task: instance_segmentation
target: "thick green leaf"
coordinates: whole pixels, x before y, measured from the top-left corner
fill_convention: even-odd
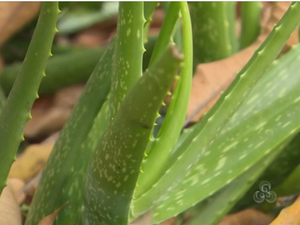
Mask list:
[[[0,88],[0,114],[4,106],[6,99],[3,91],[1,85]]]
[[[300,191],[300,178],[299,180],[300,174],[300,163],[294,170],[279,187],[275,189],[275,192],[278,193],[278,196],[286,196],[294,194]],[[299,139],[299,135],[298,135],[295,137]]]
[[[185,209],[185,206],[189,206],[201,201],[235,179],[249,169],[255,167],[261,158],[274,154],[277,148],[288,150],[282,147],[287,144],[300,128],[300,120],[298,115],[300,114],[299,97],[300,74],[296,72],[300,61],[300,45],[291,51],[278,62],[275,62],[265,75],[255,86],[249,96],[218,136],[213,141],[193,168],[177,186],[159,205],[155,212],[160,213],[155,216],[155,222],[168,218],[167,215],[173,216],[171,208],[179,212]],[[273,162],[266,172],[261,176],[257,182],[249,192],[247,202],[254,203],[250,194],[254,192],[261,180],[268,180],[274,188],[276,184],[283,181],[285,176],[293,169],[297,166],[299,162],[300,152],[295,148],[288,151],[277,151],[279,163]],[[289,166],[285,163],[283,168],[283,162],[289,162]],[[199,151],[196,145],[193,150]],[[286,159],[294,159],[294,162]],[[242,204],[247,201],[241,200]]]
[[[0,114],[0,163],[1,167],[0,172],[0,194],[6,185],[6,181],[11,165],[15,159],[19,144],[24,139],[23,134],[26,123],[31,117],[30,112],[32,106],[35,100],[38,96],[37,92],[42,79],[45,75],[44,71],[48,60],[51,54],[50,52],[55,33],[56,33],[56,23],[59,12],[57,2],[46,3],[45,1],[42,5],[38,22],[29,47],[20,71],[5,104]]]
[[[234,24],[234,20],[233,16],[235,13],[235,7],[232,7],[232,3],[226,2],[190,2],[190,8],[193,31],[193,41],[194,55],[193,60],[194,70],[199,63],[214,61],[216,60],[225,58],[231,55],[234,49],[232,39],[235,35]]]
[[[45,71],[47,75],[42,81],[38,92],[40,95],[47,94],[55,93],[58,89],[69,86],[76,83],[81,83],[86,82],[89,78],[95,67],[106,50],[107,46],[103,47],[90,49],[77,49],[69,53],[59,55],[55,55],[49,59]],[[14,64],[5,66],[2,71],[0,77],[0,83],[6,96],[8,95],[15,80],[21,68],[21,63],[14,63]],[[156,36],[148,37],[148,42],[144,45],[147,51],[144,55],[143,60],[143,70],[145,70],[148,66],[149,61],[155,45],[157,38]]]
[[[298,133],[290,142],[285,145],[283,149],[278,156],[259,178],[257,182],[255,183],[238,203],[233,210],[240,210],[248,207],[253,204],[252,200],[251,195],[257,187],[261,180],[266,180],[273,186],[271,187],[276,189],[281,183],[285,182],[287,176],[295,170],[295,168],[299,165],[300,161],[299,140],[300,134]],[[289,195],[294,194],[299,186],[299,181],[297,181],[292,177],[290,182],[290,184],[287,188],[286,184],[283,189],[276,190],[276,193],[280,196]],[[286,65],[286,68],[289,68],[287,73],[292,74],[293,69],[297,71],[299,60],[296,60],[295,62],[289,65],[285,63],[280,63],[280,65]],[[269,203],[269,208],[273,207]],[[290,57],[291,61],[295,58],[291,58]],[[293,80],[293,77],[288,76]],[[297,51],[299,55],[300,51]],[[295,54],[289,54],[290,56]],[[293,184],[291,184],[291,181],[293,181]],[[289,86],[287,84],[287,89]],[[296,73],[298,76],[300,75]],[[295,89],[298,87],[294,87]]]
[[[148,143],[147,150],[150,149],[147,153],[149,156],[143,161],[142,168],[144,172],[139,175],[138,184],[134,194],[135,198],[137,198],[143,193],[149,189],[152,185],[158,181],[166,169],[168,159],[170,156],[182,129],[188,105],[188,101],[185,99],[189,99],[192,82],[192,41],[190,16],[189,16],[187,4],[184,4],[183,10],[186,10],[182,13],[183,17],[183,35],[185,40],[187,40],[184,44],[184,61],[180,77],[178,82],[170,104],[168,108],[167,114],[161,127],[154,141]],[[169,10],[173,9],[177,15],[180,4],[170,3]],[[170,40],[171,33],[167,33],[169,38],[163,37],[164,41]],[[156,167],[153,167],[154,163]],[[172,29],[168,31],[171,32]]]
[[[246,1],[241,3],[241,26],[240,45],[240,49],[246,48],[248,46],[254,42],[257,38],[260,32],[260,23],[262,8],[262,3],[253,1],[254,2],[246,2]]]
[[[188,222],[187,225],[199,225],[197,224],[214,225],[226,214],[251,186],[263,171],[272,161],[277,156],[279,152],[283,147],[282,145],[270,154],[266,156],[261,160],[257,162],[255,166],[247,170],[240,176],[229,184],[224,187],[220,190],[200,203],[196,206],[197,210],[197,215]],[[251,194],[252,202],[255,203],[253,198],[254,190]],[[256,191],[259,191],[259,186],[256,186]]]
[[[85,203],[83,220],[84,224],[97,225],[127,225],[129,209],[140,168],[146,146],[149,141],[153,126],[155,120],[162,101],[175,79],[177,70],[182,58],[174,46],[170,46],[157,62],[144,74],[127,94],[114,120],[108,126],[98,144],[87,171],[85,187]]]
[[[272,107],[261,109],[260,114],[254,114],[252,120],[240,121],[241,125],[232,128],[232,124],[236,123],[238,118],[233,117],[242,106],[247,109],[256,96],[248,97],[252,90],[258,80],[263,78],[268,67],[278,54],[288,38],[300,21],[300,3],[293,3],[282,20],[277,24],[267,39],[258,49],[254,55],[229,87],[210,111],[193,130],[183,143],[179,150],[173,154],[173,158],[169,159],[170,166],[160,181],[140,197],[134,200],[134,215],[137,216],[150,209],[155,204],[164,204],[165,213],[155,220],[163,220],[180,212],[218,190],[241,174],[243,170],[251,167],[273,148],[284,142],[289,136],[297,131],[299,124],[296,117],[294,123],[286,123],[287,117],[295,115],[298,109],[297,103],[285,100],[281,95],[286,97],[285,92],[281,93],[275,105],[281,105],[280,111],[272,111]],[[273,123],[277,125],[281,121],[283,129],[276,129],[281,132],[273,132],[267,128],[274,128]],[[271,91],[264,91],[265,98],[273,98],[272,87]],[[269,121],[264,120],[261,115],[269,117]],[[245,119],[250,111],[245,109]],[[181,204],[175,204],[174,199],[178,202],[182,200]],[[287,116],[284,112],[294,112]],[[257,136],[257,131],[261,131],[261,136]],[[247,98],[251,103],[244,103]],[[232,169],[224,170],[225,166]],[[293,97],[294,92],[288,93]],[[236,150],[239,146],[243,150]],[[267,105],[265,100],[262,104]]]
[[[80,220],[83,201],[82,191],[84,182],[86,168],[92,154],[93,149],[86,147],[85,141],[93,125],[95,118],[106,100],[110,87],[111,82],[112,60],[114,49],[114,41],[110,46],[99,61],[86,85],[80,98],[74,108],[55,145],[44,169],[42,177],[31,204],[31,209],[27,218],[26,224],[36,225],[44,217],[63,205],[67,201],[71,201],[58,216],[57,221],[63,221],[59,224],[71,224]],[[90,151],[86,152],[87,148]]]
[[[63,14],[60,17],[57,25],[60,33],[65,35],[74,33],[98,23],[99,23],[117,16],[118,10],[118,2],[105,2],[101,5],[101,9],[99,3],[88,3],[87,5],[83,5],[82,1],[78,6],[68,10],[63,10]],[[85,6],[95,4],[89,8]]]
[[[171,2],[168,8],[167,14],[158,37],[158,38],[150,60],[149,65],[153,64],[155,61],[159,56],[171,42],[172,38],[172,34],[177,21],[179,17],[180,2]]]
[[[143,12],[143,2],[119,2],[119,14],[114,56],[114,69],[112,75],[112,81],[109,99],[108,121],[111,122],[118,110],[125,96],[130,89],[142,75],[142,62],[144,49],[143,30],[145,20]]]
[[[148,32],[150,25],[152,21],[152,16],[156,8],[159,4],[158,2],[154,1],[148,1],[144,2],[144,16],[146,21],[144,25],[144,33],[143,35],[145,44],[147,42],[148,42],[147,38],[148,34]]]

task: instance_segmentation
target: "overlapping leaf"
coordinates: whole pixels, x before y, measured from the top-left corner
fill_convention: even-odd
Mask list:
[[[240,126],[233,126],[237,118],[236,111],[245,112],[242,118],[247,118],[251,113],[248,109],[248,105],[256,99],[254,86],[274,59],[300,20],[300,4],[293,3],[285,16],[273,30],[267,39],[244,68],[238,75],[227,91],[223,94],[218,102],[186,139],[173,157],[174,161],[170,160],[170,168],[158,183],[153,185],[152,189],[134,201],[136,215],[159,203],[160,207],[155,216],[155,221],[161,221],[182,211],[190,206],[212,194],[253,166],[274,148],[284,143],[290,136],[296,132],[300,125],[300,121],[295,118],[294,123],[287,123],[287,118],[297,115],[297,103],[294,92],[287,94],[286,90],[278,93],[280,97],[275,104],[280,106],[280,111],[275,111],[270,108],[262,108],[258,114],[257,108],[253,109],[254,114],[251,120],[240,121]],[[272,87],[270,90],[263,93],[266,99],[273,97]],[[266,121],[261,116],[266,116],[270,119]],[[267,86],[273,87],[271,82],[267,82]],[[282,79],[283,75],[279,73],[278,78]],[[251,124],[257,124],[254,128]],[[258,101],[262,99],[258,96]]]

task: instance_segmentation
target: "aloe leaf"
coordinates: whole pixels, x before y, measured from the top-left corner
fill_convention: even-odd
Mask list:
[[[159,4],[158,2],[154,1],[148,1],[144,2],[144,16],[146,20],[146,21],[144,25],[144,43],[148,42],[147,38],[148,34],[148,32],[150,25],[152,21],[152,16],[156,8]]]
[[[234,205],[243,195],[250,187],[263,171],[272,161],[276,157],[278,153],[282,148],[278,148],[266,157],[263,157],[260,161],[256,163],[254,167],[248,169],[240,176],[231,183],[222,188],[222,189],[196,206],[197,208],[197,215],[190,220],[186,225],[196,225],[200,224],[211,225],[215,225]],[[252,198],[252,202],[255,203],[253,197],[254,191],[251,196]],[[259,186],[256,186],[256,191],[259,191]]]
[[[144,50],[143,41],[143,28],[145,20],[143,13],[143,2],[119,2],[119,14],[116,41],[114,60],[114,68],[112,76],[112,82],[109,100],[109,104],[108,121],[111,122],[118,110],[126,94],[142,74],[142,58]]]
[[[290,196],[299,193],[300,189],[300,183],[299,179],[300,173],[300,163],[287,177],[280,185],[274,188],[274,192],[278,195],[277,196],[283,197],[281,196]],[[264,202],[259,206],[260,210],[267,212],[270,212],[272,209],[274,212],[274,206],[275,208],[278,202],[278,201],[273,203],[265,202]],[[299,132],[298,135],[293,139],[295,140],[299,140]],[[237,207],[234,208],[238,208],[239,204]],[[297,151],[299,148],[298,146]],[[283,153],[285,150],[284,148]],[[293,154],[289,154],[292,155],[293,157]],[[279,157],[276,158],[280,158],[280,155]]]
[[[172,152],[173,147],[174,147],[179,136],[184,122],[187,109],[189,96],[190,96],[192,81],[192,36],[191,23],[187,3],[179,3],[182,4],[183,25],[184,51],[184,61],[180,77],[170,104],[163,124],[158,133],[156,138],[153,143],[151,143],[149,155],[143,163],[141,169],[145,172],[140,174],[138,181],[139,188],[136,188],[134,196],[137,198],[151,187],[162,175],[166,168],[166,163]],[[171,2],[168,10],[173,9],[178,15],[177,6],[181,6]]]
[[[107,46],[93,49],[78,49],[70,53],[66,53],[62,55],[55,55],[49,59],[45,71],[47,75],[42,81],[38,93],[40,95],[53,93],[59,89],[76,83],[81,83],[86,82],[93,71],[99,60],[107,49]],[[6,96],[8,95],[22,65],[21,63],[16,63],[4,67],[1,73],[0,78],[0,83]],[[145,47],[148,51],[144,54],[143,63],[144,61],[143,67],[144,71],[146,69],[155,45],[157,39],[156,35],[148,38],[148,41]]]
[[[153,64],[153,63],[165,49],[172,40],[171,41],[173,31],[179,16],[180,3],[178,2],[170,2],[164,21],[163,25],[162,26],[154,49],[150,60],[149,65]]]
[[[271,183],[273,188],[276,188],[282,184],[290,173],[292,173],[299,164],[300,153],[299,150],[299,133],[289,143],[285,145],[283,149],[278,156],[259,178],[259,179],[249,190],[245,195],[237,204],[233,210],[239,209],[239,210],[247,207],[253,204],[251,193],[253,193],[259,184],[259,180],[266,180]],[[288,76],[291,74],[293,69],[297,71],[299,60],[293,60],[295,56],[297,57],[297,54],[293,54],[289,53],[288,55],[291,56],[293,55],[294,57],[289,57],[289,60],[294,62],[289,64],[287,63],[281,63],[280,67]],[[294,194],[295,189],[299,186],[299,182],[294,181],[294,185],[290,185],[290,189],[285,189],[285,193],[275,192],[279,195],[286,194],[284,195]],[[282,84],[287,88],[291,86],[283,82]],[[300,49],[298,45],[297,51],[293,51],[300,54]],[[284,69],[283,65],[286,65],[286,68],[289,68],[288,71]],[[291,76],[290,79],[293,79]],[[295,80],[299,79],[294,78]],[[287,192],[290,191],[290,193]]]
[[[234,31],[230,25],[230,21],[227,19],[232,18],[232,14],[235,14],[235,10],[234,7],[229,7],[228,4],[232,4],[227,2],[190,2],[190,9],[193,31],[193,43],[194,55],[193,60],[194,70],[199,63],[214,61],[220,59],[226,58],[232,54],[233,50],[231,39],[236,33],[231,34],[229,33]]]
[[[138,81],[129,91],[124,100],[114,120],[108,126],[99,142],[89,165],[86,177],[85,194],[84,224],[112,224],[116,224],[120,225],[128,223],[128,219],[129,207],[140,169],[141,162],[144,155],[144,151],[149,140],[157,113],[163,99],[174,81],[179,64],[182,60],[182,56],[171,45],[162,56]]]
[[[201,201],[235,179],[247,169],[252,167],[264,156],[269,156],[270,152],[273,153],[273,150],[276,146],[284,144],[290,135],[294,134],[299,128],[300,121],[293,119],[293,120],[298,126],[295,125],[271,135],[265,134],[258,137],[257,130],[254,129],[247,133],[241,136],[235,134],[250,124],[242,124],[236,129],[220,138],[211,146],[211,151],[215,154],[209,153],[205,154],[200,161],[191,172],[187,173],[185,179],[160,202],[158,208],[155,209],[155,222],[161,221],[173,216],[200,201]],[[274,123],[276,124],[276,118],[279,114],[276,114],[270,118],[272,119],[263,127],[267,129],[272,128]],[[299,107],[294,105],[286,109],[286,111],[295,111],[295,113],[299,113]],[[290,118],[286,116],[281,122],[286,123]],[[232,142],[232,139],[238,140],[242,140],[241,143]],[[269,115],[267,114],[259,114],[262,116]],[[222,147],[221,143],[225,143]],[[241,149],[246,149],[242,151]]]
[[[238,176],[248,169],[253,167],[262,158],[270,155],[279,147],[287,144],[300,128],[300,120],[297,116],[300,110],[299,105],[298,85],[300,84],[300,78],[298,74],[291,72],[296,69],[300,59],[299,57],[296,62],[294,57],[298,55],[300,48],[289,55],[288,59],[275,64],[257,84],[247,99],[212,144],[192,170],[189,171],[184,179],[167,197],[158,207],[155,212],[159,213],[155,218],[155,222],[163,220],[169,216],[173,216],[171,208],[177,207],[174,211],[182,211],[185,206],[192,205],[212,194],[220,188],[234,180]],[[266,179],[275,186],[275,181],[282,178],[281,174],[275,174],[282,171],[277,169],[267,177],[262,175],[259,179],[259,181]],[[278,151],[278,160],[284,160],[282,155],[283,151]],[[248,192],[249,196],[248,200],[253,202],[252,196],[253,190]],[[266,94],[264,88],[267,84],[271,87]],[[287,72],[284,68],[290,68],[289,64],[293,64],[291,71]],[[299,153],[296,155],[289,155],[299,160]],[[184,192],[180,195],[175,192],[180,190]],[[298,161],[293,164],[292,169]],[[275,93],[273,88],[277,88]],[[265,101],[260,101],[262,97]],[[256,184],[254,189],[258,189]],[[197,151],[196,147],[193,151]],[[271,165],[273,167],[274,160]],[[177,209],[182,207],[182,210]]]
[[[185,202],[182,206],[187,205],[191,205],[211,194],[241,174],[248,168],[252,168],[259,159],[273,153],[277,147],[284,145],[299,131],[300,125],[300,121],[297,115],[300,109],[298,102],[300,99],[298,93],[298,86],[300,83],[300,77],[294,72],[297,68],[300,58],[299,56],[300,48],[296,48],[278,62],[275,62],[265,75],[255,86],[247,99],[213,142],[210,147],[202,156],[200,160],[191,171],[187,173],[184,179],[172,192],[172,194],[167,196],[168,200],[164,201],[160,206],[163,211],[175,203],[171,199],[177,199],[177,206],[180,201]],[[299,162],[300,153],[295,149],[291,149],[287,152],[283,151],[278,152],[278,157],[264,173],[259,178],[260,181],[266,179],[275,187],[276,183],[281,182],[289,171],[289,169],[293,169]],[[295,159],[293,163],[289,160],[291,165],[284,165],[287,168],[279,170],[276,161],[285,161],[287,157]],[[251,194],[254,189],[250,189],[247,196],[250,196],[246,199],[253,203]],[[185,190],[180,198],[175,193],[180,190]],[[264,87],[270,87],[266,93]],[[259,181],[252,188],[256,189]],[[165,220],[167,213],[162,213]],[[241,200],[242,204],[247,201]],[[154,221],[160,221],[160,218]]]
[[[111,80],[111,76],[114,47],[113,41],[98,63],[86,85],[80,98],[74,107],[65,126],[61,132],[44,169],[42,177],[31,204],[31,209],[27,218],[26,225],[35,225],[44,217],[48,215],[68,201],[71,201],[58,216],[56,221],[64,221],[57,224],[69,224],[77,222],[81,215],[82,198],[82,192],[87,164],[92,154],[92,149],[88,152],[84,152],[87,148],[83,145],[93,125],[94,120],[106,99],[110,88]]]
[[[4,106],[6,99],[3,91],[1,85],[0,88],[0,114]]]
[[[254,42],[257,38],[260,32],[260,20],[262,8],[262,3],[260,2],[241,2],[241,30],[240,45],[240,49],[246,48],[248,46]]]
[[[5,105],[0,114],[0,141],[1,145],[0,154],[0,163],[1,167],[0,174],[0,194],[6,185],[6,179],[11,166],[13,162],[20,143],[23,139],[23,134],[26,122],[30,119],[30,111],[34,101],[38,97],[37,92],[42,79],[45,75],[44,72],[48,59],[51,54],[50,52],[54,36],[56,32],[56,23],[59,11],[57,2],[53,2],[49,3],[43,3],[41,9],[39,19],[35,30],[23,64],[20,72]]]
[[[178,20],[175,26],[173,34],[173,41],[180,51],[182,51],[182,46],[183,44],[182,41],[183,43],[182,38],[182,34],[181,30],[182,26],[181,21]]]
[[[59,19],[57,26],[60,31],[61,34],[65,35],[74,33],[84,29],[98,23],[100,23],[106,20],[111,19],[116,16],[117,16],[118,10],[118,2],[104,2],[101,6],[101,8],[98,4],[99,10],[95,10],[96,5],[92,7],[89,9],[85,7],[84,7],[81,2],[81,7],[79,4],[79,7],[75,7],[71,10],[66,11]]]
[[[46,66],[45,72],[47,75],[42,81],[38,91],[39,95],[53,93],[60,88],[65,87],[72,84],[86,81],[96,65],[99,60],[99,57],[103,54],[106,49],[102,48],[98,49],[90,49],[78,50],[77,52],[54,56],[50,58]],[[15,80],[17,75],[21,68],[21,64],[15,63],[10,66],[4,67],[4,68],[0,76],[0,83],[6,95],[8,95]]]
[[[236,34],[236,2],[231,1],[229,2],[225,2],[227,3],[226,6],[227,9],[225,10],[227,19],[227,23],[226,23],[228,27],[228,34],[231,47],[231,54],[233,54],[238,51],[238,42]]]
[[[294,194],[300,191],[300,179],[299,181],[300,173],[300,163],[294,170],[286,179],[281,185],[274,190],[278,195],[279,196],[286,196]],[[299,136],[298,134],[297,137]]]
[[[253,118],[251,124],[244,124],[242,131],[249,132],[245,137],[238,137],[243,133],[238,129],[235,131],[229,130],[230,134],[219,136],[224,130],[229,121],[235,121],[232,118],[242,104],[248,97],[257,81],[263,77],[265,71],[278,54],[290,35],[298,24],[300,20],[300,3],[292,3],[289,9],[283,18],[274,28],[264,43],[258,48],[256,52],[247,64],[238,74],[236,78],[225,92],[221,96],[218,101],[201,122],[193,128],[193,130],[183,143],[180,150],[176,150],[181,154],[174,153],[174,157],[170,161],[169,168],[160,181],[154,185],[148,192],[144,193],[141,197],[134,200],[133,204],[137,214],[138,215],[150,209],[153,205],[163,201],[164,197],[169,197],[168,201],[164,201],[164,208],[169,208],[171,203],[174,206],[173,198],[177,197],[177,201],[185,197],[185,204],[176,206],[171,210],[167,211],[168,216],[175,215],[200,200],[205,196],[213,193],[240,174],[242,170],[231,170],[234,172],[223,174],[229,170],[219,170],[224,166],[226,161],[223,153],[219,154],[219,158],[211,153],[213,148],[226,149],[224,153],[233,155],[226,150],[236,149],[238,143],[247,144],[252,142],[257,143],[256,149],[266,149],[258,154],[252,155],[257,152],[253,150],[248,156],[242,151],[239,152],[239,157],[245,157],[244,160],[234,161],[225,165],[231,167],[231,163],[235,163],[236,168],[247,168],[260,159],[265,152],[270,151],[272,146],[276,146],[278,141],[285,140],[285,136],[276,137],[277,133],[271,139],[267,137],[268,143],[256,138],[256,131],[250,129],[254,123],[263,128],[272,125],[273,121],[263,124],[259,116]],[[218,175],[213,178],[219,182],[213,182],[214,188],[205,189],[207,185],[211,184],[210,180],[211,174],[204,173],[202,179],[199,178],[199,173],[204,172],[206,167],[213,169],[206,164],[213,164],[218,171]],[[287,134],[291,134],[297,131],[298,125],[295,118],[295,122],[282,128],[281,132]],[[284,110],[295,110],[295,106],[289,101],[285,102],[280,99],[278,104],[290,104],[283,107]],[[189,172],[190,174],[197,173],[197,179],[191,179],[186,184],[181,181]],[[183,193],[188,186],[191,190],[185,193],[199,193],[202,197],[188,197]],[[273,110],[266,110],[265,115],[274,119],[270,114]],[[216,138],[222,141],[223,145],[217,146]],[[285,116],[281,116],[280,121],[286,120]],[[239,142],[233,140],[245,140],[245,142]],[[220,174],[225,175],[220,180]],[[196,187],[198,188],[196,192],[192,189]],[[245,130],[245,125],[250,126]],[[278,125],[278,120],[274,122]],[[213,157],[208,160],[207,157]],[[199,188],[198,185],[204,186]],[[191,181],[193,185],[189,184]],[[200,189],[204,191],[199,192]],[[218,161],[218,163],[212,163]]]

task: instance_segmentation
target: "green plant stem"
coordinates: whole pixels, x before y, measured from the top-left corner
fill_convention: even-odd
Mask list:
[[[4,106],[6,99],[6,98],[2,89],[0,85],[0,114]]]
[[[65,126],[61,132],[59,137],[53,149],[46,165],[43,171],[43,175],[34,196],[26,223],[26,225],[36,225],[44,217],[48,215],[68,201],[73,200],[57,217],[58,224],[73,224],[80,221],[81,217],[83,201],[83,190],[86,168],[94,149],[85,145],[87,137],[93,125],[94,120],[107,98],[108,93],[110,89],[112,65],[114,48],[114,41],[112,41],[109,47],[99,61],[88,81],[79,100],[74,107]]]
[[[228,34],[231,47],[231,54],[233,54],[238,51],[238,40],[236,34],[236,4],[238,3],[231,1],[230,2],[226,2],[226,14],[228,25]]]
[[[232,37],[235,35],[234,29],[234,25],[232,23],[232,15],[235,14],[235,10],[231,3],[225,2],[190,2],[190,9],[193,31],[193,35],[194,63],[193,67],[196,68],[199,63],[214,61],[225,58],[231,55],[234,49],[231,42]]]
[[[47,75],[43,80],[40,87],[38,92],[40,95],[53,93],[59,89],[73,84],[78,83],[86,82],[88,78],[92,72],[99,59],[103,54],[106,48],[102,48],[98,49],[87,49],[79,50],[73,53],[68,53],[61,55],[52,57],[47,63],[45,71]],[[15,80],[16,76],[21,68],[21,64],[19,63],[5,67],[0,77],[0,83],[6,95],[8,95]]]
[[[175,79],[177,70],[179,65],[183,58],[174,47],[170,46],[162,56],[136,83],[129,91],[124,100],[114,120],[108,126],[98,144],[88,169],[86,178],[85,199],[84,224],[97,225],[128,225],[128,219],[129,207],[140,169],[141,162],[143,158],[145,149],[152,131],[154,122],[162,101]]]
[[[45,75],[44,72],[49,56],[54,36],[56,32],[56,23],[59,11],[57,2],[44,2],[41,7],[40,16],[21,70],[4,107],[0,115],[0,141],[1,145],[0,154],[0,163],[1,167],[0,174],[0,193],[6,184],[6,179],[12,163],[15,159],[15,157],[19,144],[23,138],[24,127],[30,116],[30,111],[34,101],[38,97],[37,92],[42,79]]]
[[[144,43],[146,43],[148,42],[147,35],[148,37],[148,32],[150,25],[152,21],[152,16],[155,10],[158,5],[158,2],[154,1],[147,1],[145,2],[144,3],[144,16],[146,20],[146,21],[144,25]]]
[[[144,48],[143,30],[145,21],[143,11],[143,2],[120,2],[119,7],[119,14],[114,58],[114,68],[112,76],[112,81],[111,90],[109,98],[109,103],[108,122],[112,121],[129,89],[132,87],[142,74],[142,63]]]
[[[78,83],[83,83],[87,81],[90,75],[107,48],[107,46],[99,48],[91,49],[80,49],[72,50],[73,52],[62,54],[64,55],[55,55],[48,60],[45,71],[47,75],[42,81],[38,91],[39,95],[51,94],[62,88]],[[22,66],[22,63],[16,63],[4,67],[1,73],[0,78],[0,84],[2,87],[5,95],[8,96],[14,82]],[[152,53],[158,36],[149,36],[148,41],[145,45],[146,51],[143,58],[143,71],[147,68]]]
[[[177,21],[179,17],[180,3],[178,2],[170,2],[166,15],[165,19],[160,32],[154,49],[150,60],[149,65],[153,64],[153,63],[165,49],[172,40],[172,34]]]
[[[281,149],[278,148],[266,157],[262,158],[257,164],[248,170],[247,169],[244,173],[231,183],[227,185],[213,195],[196,206],[197,214],[193,216],[191,220],[186,225],[197,225],[202,224],[209,225],[213,225],[217,224],[220,219],[224,217],[226,214],[251,186],[254,182],[262,173],[267,166],[270,165]],[[253,198],[253,191],[250,196]],[[260,186],[256,186],[257,189]],[[214,214],[214,216],[210,215]]]
[[[294,194],[300,191],[300,183],[299,179],[300,173],[300,163],[289,175],[286,179],[279,187],[274,190],[278,195],[279,196],[286,196]],[[300,135],[296,136],[299,137],[299,136]]]
[[[185,118],[188,105],[188,101],[185,99],[189,99],[192,83],[192,59],[193,55],[192,42],[192,32],[189,12],[187,4],[183,3],[179,3],[179,8],[181,6],[183,27],[183,46],[184,60],[179,80],[176,87],[172,100],[170,104],[163,124],[155,140],[151,145],[149,155],[142,165],[143,174],[140,174],[138,182],[139,187],[136,189],[135,196],[136,198],[149,189],[161,177],[166,169],[168,159],[172,153],[175,144],[180,134]],[[168,8],[172,9],[173,1]]]
[[[260,2],[242,2],[241,5],[241,22],[242,22],[241,26],[240,49],[244,49],[245,48],[254,42],[258,36],[260,32],[260,20],[262,8],[262,3]]]
[[[277,56],[291,34],[300,22],[300,3],[294,2],[280,21],[274,28],[263,44],[259,47],[250,60],[238,74],[236,78],[222,95],[217,102],[203,118],[201,122],[194,127],[193,130],[182,143],[180,149],[176,151],[181,153],[179,154],[174,153],[169,161],[170,165],[168,171],[149,191],[139,198],[134,200],[134,206],[142,213],[150,209],[153,203],[157,200],[163,201],[164,197],[169,198],[163,202],[161,207],[165,209],[169,208],[167,214],[175,215],[198,201],[195,197],[197,195],[203,195],[204,191],[211,195],[213,191],[211,187],[199,192],[199,187],[205,181],[192,183],[194,185],[187,185],[184,180],[187,173],[198,174],[202,171],[200,165],[208,161],[200,161],[205,155],[211,152],[210,148],[214,141],[220,134],[222,130],[230,120],[251,92],[254,86],[263,75],[272,62]],[[183,208],[184,204],[173,208],[173,200],[176,194],[187,188],[197,190],[197,193],[185,191],[187,193],[176,197],[176,200],[181,199],[184,203],[188,199],[192,201]],[[226,181],[215,187],[216,191],[224,185]],[[170,187],[171,195],[166,191],[166,187]],[[249,156],[247,163],[253,162]],[[184,198],[188,194],[194,198]],[[234,179],[233,173],[229,176]],[[241,171],[236,171],[236,173],[241,173]]]

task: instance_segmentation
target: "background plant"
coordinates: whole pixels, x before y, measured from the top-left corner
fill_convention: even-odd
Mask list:
[[[285,176],[297,172],[299,153],[296,140],[300,122],[298,116],[298,75],[295,71],[299,54],[298,46],[272,64],[300,20],[300,7],[298,3],[292,3],[282,20],[277,24],[267,38],[213,107],[198,124],[182,131],[191,88],[192,74],[192,63],[216,60],[233,54],[239,46],[234,34],[233,17],[234,3],[191,3],[191,22],[187,2],[171,2],[166,8],[166,17],[146,71],[142,77],[144,44],[147,40],[146,33],[156,3],[123,3],[119,4],[119,12],[117,34],[103,54],[89,79],[79,100],[74,108],[55,145],[33,200],[26,224],[35,224],[69,201],[69,203],[56,218],[55,224],[127,224],[150,210],[153,216],[153,223],[158,223],[178,214],[198,203],[199,216],[191,223],[214,224],[234,206],[253,204],[252,193],[261,179],[268,180],[280,190],[285,185]],[[40,19],[23,65],[0,115],[0,131],[1,152],[0,163],[3,167],[0,172],[3,187],[33,102],[37,92],[53,38],[58,10],[57,3],[43,3]],[[152,131],[161,104],[175,79],[179,79],[163,122],[157,134]],[[182,56],[171,43],[181,43],[180,35],[181,29],[178,25],[179,11],[182,18]],[[208,13],[204,18],[207,29],[197,28],[198,15],[203,15],[203,10]],[[299,192],[299,186],[284,188],[285,193]],[[241,35],[240,48],[244,47],[252,41],[243,41],[247,35]],[[47,42],[43,43],[40,32],[49,32]],[[32,70],[38,57],[43,60],[33,74]],[[214,51],[202,51],[201,46],[211,50],[216,46],[221,45]],[[253,5],[256,14],[261,8]],[[244,22],[250,14],[244,13]],[[284,165],[286,169],[278,171]],[[193,42],[197,36],[202,37]],[[176,76],[180,67],[180,75]],[[245,197],[238,203],[245,193]]]

